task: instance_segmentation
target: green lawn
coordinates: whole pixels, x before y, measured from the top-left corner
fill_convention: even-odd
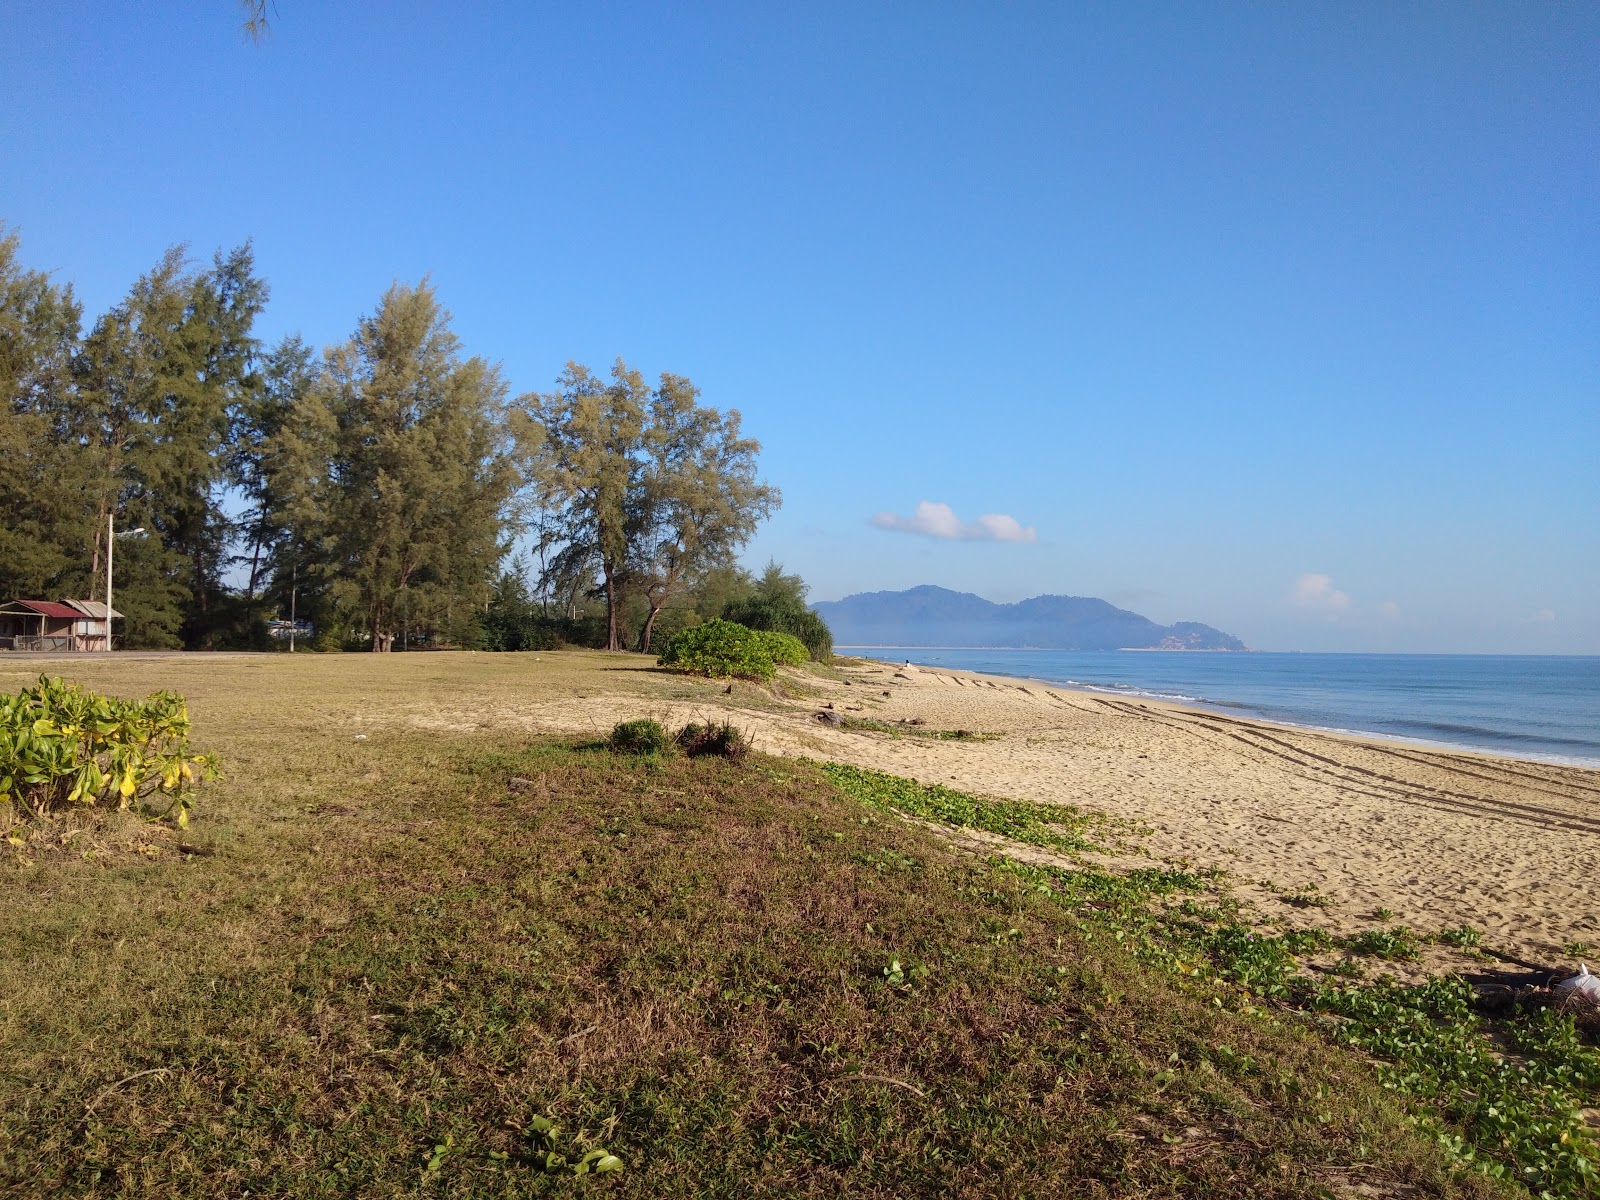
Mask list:
[[[227,779],[200,797],[182,839],[114,821],[0,865],[0,1188],[17,1195],[256,1196],[793,1195],[1152,1196],[1502,1195],[1501,1185],[1452,1165],[1367,1063],[1299,1024],[1147,962],[1065,905],[1036,876],[951,851],[937,836],[844,792],[812,764],[753,755],[744,761],[620,758],[602,747],[489,730],[421,731],[381,719],[446,696],[455,709],[587,687],[636,687],[641,709],[685,682],[645,672],[610,679],[614,657],[412,655],[390,658],[156,659],[85,663],[72,674],[125,695],[167,686],[190,695],[198,747],[222,753]],[[622,1159],[622,1171],[580,1179],[544,1168],[601,1147]]]

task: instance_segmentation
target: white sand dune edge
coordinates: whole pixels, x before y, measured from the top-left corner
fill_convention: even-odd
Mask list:
[[[697,687],[694,700],[659,701],[651,712],[667,722],[727,716],[749,730],[762,750],[843,761],[979,793],[1071,805],[1153,827],[1145,844],[1155,856],[1225,869],[1237,890],[1273,916],[1348,932],[1378,924],[1382,911],[1424,934],[1468,924],[1483,931],[1486,946],[1552,969],[1572,963],[1565,945],[1600,941],[1600,771],[1245,721],[1159,701],[1127,699],[960,671],[852,661],[841,672],[850,682],[799,681],[806,695],[759,711],[729,705],[720,685]],[[608,694],[538,703],[496,716],[526,726],[603,733],[617,719],[643,715],[640,695]],[[830,728],[813,719],[823,703],[840,713],[891,722],[920,717],[928,728],[1000,733],[995,741],[950,741]],[[1290,908],[1278,896],[1313,887],[1330,902],[1324,909]]]

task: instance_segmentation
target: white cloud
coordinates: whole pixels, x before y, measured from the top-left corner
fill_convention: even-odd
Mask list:
[[[947,504],[920,501],[913,515],[905,516],[889,512],[880,512],[871,517],[871,524],[878,528],[952,540],[978,540],[1029,543],[1037,541],[1036,529],[1031,526],[1024,526],[1012,516],[1004,514],[984,514],[969,522],[963,522]]]
[[[1305,573],[1296,580],[1292,594],[1293,603],[1298,607],[1333,612],[1347,611],[1351,606],[1351,599],[1347,594],[1334,587],[1331,577],[1325,574]]]
[[[1379,616],[1386,622],[1394,622],[1400,620],[1402,613],[1401,607],[1395,602],[1391,600],[1385,600],[1378,605]]]

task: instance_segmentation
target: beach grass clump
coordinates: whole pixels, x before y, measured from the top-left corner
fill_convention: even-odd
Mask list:
[[[883,733],[893,736],[906,736],[946,741],[986,742],[999,740],[1001,734],[989,732],[978,732],[964,729],[950,730],[932,728],[908,722],[891,722],[870,718],[863,718],[844,716],[841,721],[841,727],[856,731]]]
[[[669,639],[658,659],[658,664],[681,672],[719,679],[740,678],[766,683],[774,678],[776,665],[763,634],[730,621],[717,619],[679,631]]]
[[[664,753],[672,744],[672,740],[661,723],[653,719],[645,718],[620,722],[613,728],[607,743],[613,752],[626,755],[653,756]]]
[[[1331,902],[1329,898],[1321,893],[1320,889],[1314,884],[1308,884],[1292,893],[1280,895],[1280,899],[1294,907],[1301,908],[1312,908],[1325,909],[1331,907]]]
[[[752,747],[751,738],[742,730],[726,720],[704,724],[695,721],[685,725],[674,737],[674,744],[690,758],[715,757],[737,762],[743,761]]]

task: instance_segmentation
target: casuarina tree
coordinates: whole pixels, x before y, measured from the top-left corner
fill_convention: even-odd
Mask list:
[[[625,590],[644,598],[646,613],[640,633],[640,647],[647,650],[656,619],[665,603],[684,589],[698,574],[727,563],[779,500],[778,492],[756,478],[757,442],[740,437],[740,415],[699,405],[699,392],[686,378],[663,374],[656,389],[648,388],[641,374],[618,359],[607,382],[579,364],[569,363],[553,393],[522,396],[512,408],[524,480],[567,544],[560,557],[569,573],[579,573],[582,563],[596,563],[607,610],[607,646],[622,649],[621,612]]]

